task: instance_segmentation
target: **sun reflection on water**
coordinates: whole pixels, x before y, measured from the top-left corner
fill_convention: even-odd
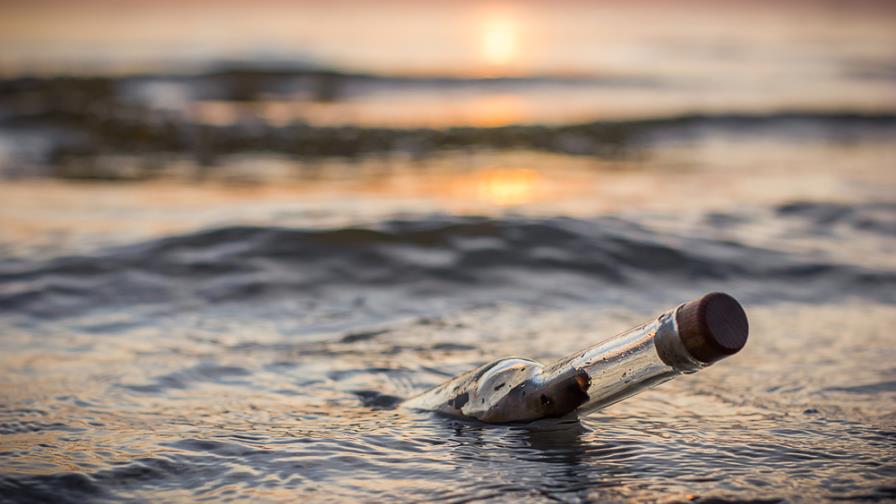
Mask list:
[[[477,193],[480,199],[506,206],[526,203],[534,199],[538,189],[539,175],[535,170],[516,168],[503,168],[501,169],[486,170],[477,174],[476,181]]]

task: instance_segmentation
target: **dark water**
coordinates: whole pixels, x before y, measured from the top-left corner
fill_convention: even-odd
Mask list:
[[[410,79],[411,84],[432,88],[424,100],[408,100],[407,78],[312,70],[237,70],[186,77],[157,76],[113,77],[15,78],[0,80],[0,174],[17,177],[48,176],[70,179],[130,180],[155,178],[181,172],[171,166],[194,164],[193,179],[206,179],[234,157],[264,154],[288,158],[297,163],[321,164],[330,159],[429,160],[443,153],[516,150],[536,151],[611,160],[625,160],[649,157],[658,144],[672,144],[708,136],[827,139],[845,143],[874,137],[891,139],[896,129],[896,107],[884,100],[879,108],[866,109],[832,101],[823,106],[804,107],[795,103],[776,104],[771,98],[760,107],[706,108],[699,106],[667,109],[649,99],[639,102],[643,108],[610,113],[601,110],[583,112],[581,103],[569,97],[579,94],[582,102],[599,103],[605,82],[586,78],[575,80],[541,76],[500,79]],[[515,99],[524,110],[533,109],[529,116],[489,116],[488,95],[473,109],[482,111],[483,117],[454,116],[449,91],[458,88]],[[362,86],[353,95],[296,99],[295,89],[323,85],[338,87]],[[175,86],[182,100],[172,104],[156,102],[149,91],[138,93],[134,89]],[[633,84],[621,83],[602,99],[620,100]],[[365,113],[364,100],[369,96],[386,101],[381,107]],[[384,99],[371,88],[371,81],[400,95]],[[413,105],[406,118],[392,114],[405,100]],[[430,121],[415,121],[420,116],[433,117]],[[276,99],[270,97],[276,91],[284,95]],[[420,109],[434,108],[429,115]]]
[[[651,285],[669,283],[691,293],[715,284],[736,284],[744,296],[759,290],[757,297],[817,301],[850,295],[885,303],[896,303],[896,271],[863,261],[837,262],[823,256],[747,245],[734,240],[708,237],[718,228],[736,228],[745,215],[712,213],[692,232],[667,233],[625,218],[572,219],[441,217],[387,221],[375,226],[316,230],[268,227],[227,227],[120,247],[87,256],[62,257],[37,264],[9,261],[0,265],[4,289],[1,309],[8,314],[44,319],[85,316],[122,307],[170,314],[238,301],[241,310],[286,298],[292,303],[307,302],[309,307],[358,304],[358,315],[380,317],[436,299],[440,302],[476,305],[491,300],[565,304],[568,299],[590,302],[611,301],[632,291],[650,290]],[[800,202],[771,208],[771,214],[792,223],[792,232],[803,238],[829,235],[837,228],[841,232],[890,238],[896,236],[896,204],[882,202],[852,205]]]
[[[537,500],[870,500],[896,500],[896,356],[890,329],[896,321],[896,274],[890,258],[896,233],[896,204],[885,202],[854,203],[792,202],[768,207],[707,213],[691,223],[663,227],[626,215],[585,219],[517,217],[474,218],[429,216],[341,228],[222,227],[43,260],[10,255],[0,264],[3,398],[0,405],[1,495],[14,501],[293,499],[432,500],[458,501],[522,498]],[[492,426],[395,408],[401,399],[499,355],[556,358],[707,290],[726,290],[743,300],[751,319],[751,340],[742,354],[693,376],[683,378],[591,416],[508,426]],[[781,229],[772,246],[747,243],[756,227]],[[849,241],[876,248],[880,255],[850,253]]]

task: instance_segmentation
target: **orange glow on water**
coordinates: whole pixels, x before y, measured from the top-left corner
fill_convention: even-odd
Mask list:
[[[487,170],[477,174],[477,189],[480,199],[504,206],[511,205],[517,205],[529,202],[535,197],[538,184],[539,175],[536,171],[529,169],[506,168],[502,169]]]

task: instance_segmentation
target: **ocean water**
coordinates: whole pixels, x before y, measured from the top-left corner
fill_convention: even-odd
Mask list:
[[[0,502],[334,501],[793,502],[896,500],[896,88],[896,14],[888,2],[688,2],[678,10],[655,2],[519,2],[512,4],[375,2],[210,4],[88,1],[75,6],[53,1],[4,4],[0,30]],[[739,355],[592,414],[523,424],[490,425],[400,408],[402,400],[498,357],[520,356],[550,362],[712,290],[729,292],[743,303],[750,321],[750,340]]]
[[[522,153],[487,156],[463,169],[456,157],[422,170],[413,167],[353,176],[294,186],[280,182],[153,183],[18,181],[4,184],[0,305],[2,470],[0,494],[14,501],[154,500],[485,500],[490,499],[728,501],[890,500],[896,497],[896,370],[892,330],[896,320],[896,202],[892,198],[894,149],[884,133],[871,131],[860,140],[842,143],[820,137],[771,141],[763,137],[712,135],[651,149],[659,167],[643,160],[638,169],[603,166],[557,154]],[[397,408],[403,399],[496,357],[517,355],[550,361],[713,289],[730,292],[743,302],[751,322],[750,342],[739,355],[589,416],[499,427]],[[705,152],[676,170],[681,152]],[[747,157],[752,170],[719,161]]]

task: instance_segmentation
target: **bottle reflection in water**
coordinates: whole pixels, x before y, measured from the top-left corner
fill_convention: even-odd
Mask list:
[[[547,365],[523,358],[500,359],[458,376],[439,386],[405,402],[404,406],[415,409],[430,410],[492,423],[529,421],[547,417],[560,417],[575,411],[582,414],[602,408],[672,379],[676,376],[695,372],[715,362],[738,352],[746,343],[748,332],[747,318],[740,304],[728,294],[712,293],[663,313],[652,321],[602,341],[586,349]]]

